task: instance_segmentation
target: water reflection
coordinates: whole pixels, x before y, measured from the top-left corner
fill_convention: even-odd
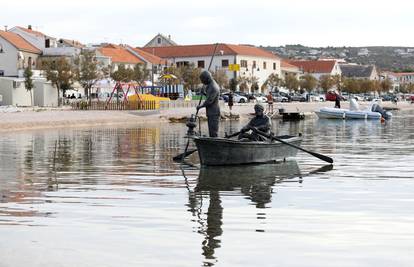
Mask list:
[[[303,133],[303,145],[306,149],[328,155],[335,159],[335,166],[328,165],[316,170],[323,162],[301,151],[295,161],[280,164],[237,167],[199,168],[197,154],[191,158],[192,166],[185,166],[185,173],[188,178],[186,184],[178,164],[172,161],[172,157],[182,152],[186,141],[183,137],[186,130],[182,124],[166,124],[136,128],[95,128],[51,130],[2,134],[0,139],[0,263],[12,266],[79,266],[164,266],[166,262],[176,262],[176,266],[199,266],[201,261],[205,265],[240,266],[240,261],[233,260],[241,253],[246,253],[242,264],[253,267],[259,262],[267,262],[275,265],[326,266],[335,260],[343,265],[380,266],[396,266],[402,263],[382,260],[405,257],[407,267],[414,259],[409,249],[413,244],[413,204],[414,112],[394,116],[391,122],[310,120],[273,124],[276,134]],[[224,122],[221,128],[223,132],[237,131],[242,125],[237,122]],[[370,260],[369,264],[357,262],[354,258]],[[51,260],[47,262],[31,263],[38,258]],[[298,253],[305,258],[296,258]]]
[[[215,255],[215,250],[220,247],[221,242],[220,237],[223,233],[222,227],[223,223],[222,221],[224,209],[222,205],[221,196],[222,192],[240,191],[258,209],[262,209],[257,215],[259,220],[266,219],[265,205],[270,203],[272,199],[273,189],[275,184],[285,182],[289,179],[296,178],[294,182],[302,182],[300,170],[295,160],[277,164],[252,165],[242,166],[205,166],[201,167],[196,186],[193,192],[189,191],[189,210],[197,219],[198,227],[197,232],[204,236],[202,243],[202,253],[205,259],[204,266],[213,266],[217,259]],[[208,206],[206,214],[206,218],[203,218],[203,203],[208,200]],[[265,232],[261,229],[257,229],[258,232]]]

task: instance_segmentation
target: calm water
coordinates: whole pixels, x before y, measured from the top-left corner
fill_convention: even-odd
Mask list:
[[[195,154],[182,169],[170,159],[181,152],[185,144],[183,124],[164,124],[139,128],[103,128],[38,131],[0,134],[0,267],[113,266],[335,266],[414,266],[414,112],[396,114],[392,121],[384,124],[374,121],[336,121],[308,120],[297,123],[276,123],[274,127],[278,134],[304,133],[304,148],[334,157],[335,163],[333,169],[310,155],[300,152],[296,160],[285,163],[234,168],[199,168]],[[228,131],[239,128],[241,124],[225,122],[220,128]]]

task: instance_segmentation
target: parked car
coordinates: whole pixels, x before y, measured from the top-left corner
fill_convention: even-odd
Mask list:
[[[289,102],[289,99],[287,97],[283,96],[278,93],[274,93],[272,94],[274,102]]]
[[[298,95],[295,94],[291,95],[291,96],[290,100],[293,101],[305,102],[306,101],[306,97],[305,97],[301,95]]]
[[[328,101],[335,101],[336,99],[336,93],[331,91],[328,91],[325,95],[325,100]]]
[[[266,103],[267,101],[266,95],[265,97],[263,94],[255,94],[254,97],[255,95],[256,102],[261,103]]]
[[[222,93],[219,99],[221,100],[225,100],[223,101],[227,103],[229,98],[229,93],[224,93],[223,95]]]
[[[237,94],[246,98],[248,103],[249,102],[252,100],[254,101],[255,100],[255,96],[252,94],[250,94],[246,92],[236,91],[235,94]]]
[[[247,103],[248,101],[247,97],[239,95],[240,94],[234,93],[233,96],[233,102],[236,103]],[[228,102],[228,97],[229,93],[225,93],[220,96],[225,100],[223,101]]]

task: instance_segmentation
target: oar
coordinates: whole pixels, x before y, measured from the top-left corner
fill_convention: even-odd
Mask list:
[[[174,161],[182,160],[184,158],[192,154],[198,150],[196,149],[191,149],[193,150],[185,151],[185,152],[178,155],[174,157],[173,158]],[[225,138],[231,138],[240,134],[242,132],[237,132],[235,133],[227,136],[226,134]]]
[[[332,164],[333,163],[333,159],[327,156],[314,152],[307,150],[303,148],[287,142],[272,135],[271,135],[264,133],[257,129],[253,128],[253,131],[257,133],[272,140],[275,140],[284,144],[295,148],[302,151],[310,154],[315,157]]]

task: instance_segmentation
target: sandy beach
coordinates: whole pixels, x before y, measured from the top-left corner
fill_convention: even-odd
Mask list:
[[[135,124],[169,122],[169,118],[181,118],[189,115],[195,113],[195,108],[178,108],[156,111],[75,111],[67,107],[55,109],[50,108],[46,109],[42,108],[11,108],[0,110],[0,131],[9,131],[64,127],[82,127],[112,125],[131,125]],[[326,106],[333,107],[334,102],[311,102],[309,103],[295,102],[289,103],[274,103],[274,109],[284,108],[288,112],[303,112],[308,119],[314,116],[313,111]],[[232,113],[240,115],[241,119],[246,118],[253,112],[254,103],[248,103],[246,104],[238,104],[233,107]],[[382,102],[383,108],[397,108],[401,110],[407,110],[414,109],[414,105],[409,102],[399,102],[397,105],[390,102]],[[370,104],[367,102],[361,102],[359,107],[363,108]],[[342,102],[342,107],[349,108],[349,102]],[[228,107],[225,105],[222,111],[229,113]],[[205,117],[205,110],[200,110],[200,115]]]

